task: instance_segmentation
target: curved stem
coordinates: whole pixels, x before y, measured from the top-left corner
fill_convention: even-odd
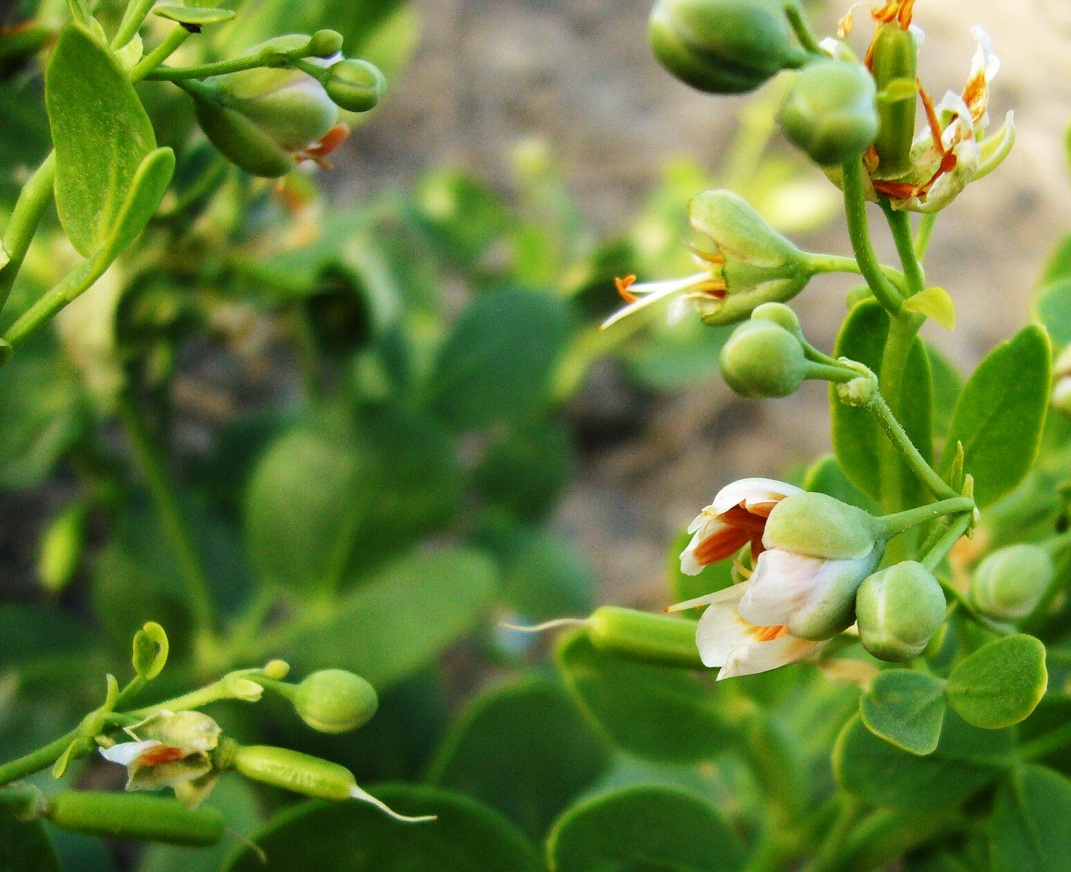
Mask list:
[[[270,67],[279,67],[289,65],[282,63],[267,63],[263,57],[256,55],[238,57],[227,60],[186,67],[169,67],[161,65],[144,75],[145,80],[166,81],[174,82],[187,79],[201,79],[213,76],[259,68]]]
[[[128,44],[138,32],[156,0],[131,0],[127,6],[115,36],[111,44],[112,49],[120,49]]]
[[[957,495],[951,488],[935,490],[932,482],[940,479],[910,441],[899,422],[903,381],[917,330],[924,320],[922,316],[905,313],[899,316],[891,316],[879,373],[879,389],[881,393],[882,408],[875,408],[883,427],[890,438],[890,442],[879,442],[878,450],[881,478],[881,502],[886,513],[904,508],[903,468],[898,453],[904,455],[904,459],[917,475],[924,480],[935,496]]]
[[[937,541],[923,557],[920,563],[933,572],[955,544],[964,534],[973,522],[973,510],[970,514],[966,514],[952,522]]]
[[[959,498],[960,495],[947,484],[928,463],[911,441],[879,392],[866,407],[875,415],[880,425],[908,466],[936,497],[944,499]],[[894,505],[893,510],[900,507]]]
[[[855,258],[823,253],[803,252],[808,264],[815,272],[825,274],[843,272],[862,276],[864,272]],[[907,281],[904,273],[883,264],[879,264],[879,269],[889,283],[901,293],[907,292]]]
[[[866,213],[866,204],[864,184],[864,170],[861,157],[846,160],[842,167],[842,180],[848,233],[860,270],[877,299],[892,316],[898,315],[902,304],[902,298],[899,292],[886,278],[871,241]]]
[[[794,1],[786,4],[785,13],[794,32],[804,49],[811,54],[825,55],[811,31],[798,5]]]
[[[0,787],[52,766],[66,750],[70,744],[80,737],[79,729],[75,729],[58,739],[24,756],[4,764],[0,764]]]
[[[192,614],[203,642],[214,639],[214,624],[215,612],[209,580],[204,570],[194,537],[180,507],[178,497],[166,465],[127,387],[119,392],[117,410],[130,439],[135,456],[163,525],[164,533],[176,557],[184,580]]]
[[[55,175],[55,152],[53,151],[44,160],[21,191],[10,218],[1,243],[8,260],[0,269],[0,310],[4,306],[35,234],[41,218],[53,195]]]
[[[915,254],[920,262],[924,261],[926,256],[932,232],[936,222],[937,213],[924,213],[921,218],[914,241],[914,246]]]
[[[128,75],[129,80],[133,83],[141,81],[145,78],[186,41],[192,34],[183,27],[179,26],[170,32],[166,38],[151,52],[147,55],[132,69]]]
[[[916,253],[909,215],[905,212],[893,210],[887,199],[882,198],[879,202],[890,228],[908,285],[908,297],[925,290],[926,284],[924,271]]]

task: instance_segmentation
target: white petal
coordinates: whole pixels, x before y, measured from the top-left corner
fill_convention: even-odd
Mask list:
[[[751,586],[740,604],[740,613],[744,619],[754,624],[763,626],[786,625],[793,613],[809,602],[815,594],[815,584],[824,566],[830,561],[820,558],[803,556],[779,549],[768,549],[760,555],[751,578]]]
[[[730,527],[716,518],[707,518],[708,523],[703,525],[696,531],[689,543],[680,555],[680,561],[681,571],[685,574],[694,576],[699,574],[703,569],[705,565],[699,563],[695,556],[695,552],[704,541]]]
[[[767,671],[795,662],[817,650],[826,643],[808,641],[788,635],[771,641],[755,643],[738,648],[732,652],[717,676],[717,680]]]
[[[980,72],[984,73],[985,81],[989,82],[996,76],[1000,66],[999,58],[995,55],[992,41],[984,29],[980,25],[976,25],[971,28],[970,32],[978,44],[975,55],[972,59],[971,76],[972,78]]]
[[[718,667],[723,666],[733,651],[738,648],[752,643],[756,628],[740,618],[736,608],[740,598],[746,593],[749,583],[744,583],[727,589],[721,593],[731,592],[732,596],[710,605],[698,622],[696,634],[696,642],[702,662],[708,667]]]
[[[745,506],[776,502],[790,495],[801,492],[801,488],[776,480],[755,477],[743,479],[733,482],[721,489],[712,502],[710,508],[716,515],[720,515],[739,505]]]
[[[147,741],[119,743],[109,748],[99,748],[100,753],[105,759],[125,766],[129,766],[147,751],[163,744],[152,739]]]

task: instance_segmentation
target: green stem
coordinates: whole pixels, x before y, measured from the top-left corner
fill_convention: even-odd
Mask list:
[[[905,212],[893,210],[887,199],[882,198],[879,202],[890,228],[908,285],[908,297],[925,290],[926,284],[924,271],[916,253],[909,215]]]
[[[214,641],[214,608],[209,580],[204,570],[194,537],[181,510],[176,490],[164,461],[140,413],[128,387],[119,392],[117,410],[130,439],[135,456],[163,525],[165,535],[179,564],[194,621],[203,643]]]
[[[937,216],[936,213],[924,213],[921,218],[914,242],[914,248],[916,256],[920,262],[924,261],[926,256],[932,232],[935,225]]]
[[[794,1],[786,4],[785,13],[794,32],[805,50],[812,54],[825,55],[808,25],[798,5]]]
[[[877,519],[884,536],[891,538],[917,526],[936,520],[944,516],[964,513],[968,514],[967,523],[971,520],[975,507],[974,500],[969,497],[954,497],[923,506],[883,516]]]
[[[914,445],[880,393],[876,393],[873,400],[865,407],[873,413],[892,444],[908,466],[928,488],[935,497],[947,499],[960,497],[937,473],[929,464]],[[890,505],[893,511],[898,510],[901,495],[899,491],[895,495],[895,505]],[[883,462],[881,472],[883,476],[889,471]],[[895,478],[899,482],[899,462]],[[890,506],[884,506],[888,512]],[[884,502],[893,503],[890,499]]]
[[[902,298],[899,292],[886,278],[871,241],[867,217],[864,181],[864,170],[861,157],[846,160],[842,166],[842,178],[847,226],[852,248],[862,274],[881,305],[893,316],[898,315],[902,304]]]
[[[22,265],[43,214],[53,196],[55,173],[55,152],[53,151],[45,159],[31,177],[20,193],[2,240],[3,249],[9,260],[0,270],[0,310],[5,305],[15,280]]]
[[[121,49],[129,43],[138,32],[156,0],[130,0],[126,8],[122,20],[110,47],[116,50]]]
[[[823,253],[803,252],[809,266],[817,273],[848,273],[858,275],[863,275],[863,270],[856,258]],[[878,268],[891,285],[900,293],[905,293],[907,289],[906,278],[903,273],[891,267],[879,264]]]
[[[951,549],[966,532],[973,522],[973,509],[970,514],[965,514],[951,523],[938,540],[933,544],[920,562],[933,572]]]
[[[228,691],[223,680],[209,684],[196,690],[125,714],[140,721],[161,711],[175,711],[196,710],[217,701],[235,698]]]
[[[276,68],[290,65],[290,63],[278,58],[276,63],[268,63],[262,56],[252,55],[186,67],[177,67],[159,66],[144,76],[145,80],[164,81],[175,82],[188,79],[202,79],[213,76],[259,68]],[[322,72],[324,68],[317,68]]]
[[[129,72],[128,77],[131,82],[135,83],[143,80],[187,40],[193,34],[183,27],[179,26],[170,32],[166,38],[151,52],[147,55]]]
[[[67,5],[72,18],[84,27],[89,28],[92,18],[87,0],[68,0]]]
[[[7,763],[0,765],[0,787],[52,766],[66,750],[70,744],[80,737],[79,729],[75,729],[58,739],[28,754]]]

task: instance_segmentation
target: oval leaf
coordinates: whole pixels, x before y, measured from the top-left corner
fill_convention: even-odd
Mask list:
[[[835,385],[830,390],[832,441],[836,459],[849,481],[864,494],[876,500],[881,500],[881,447],[888,439],[873,415],[865,409],[846,406],[837,399]],[[927,353],[921,340],[916,336],[908,357],[899,398],[885,397],[914,445],[928,461],[932,458],[933,380]],[[835,357],[843,356],[861,362],[879,375],[888,331],[889,319],[882,307],[874,300],[868,300],[855,306],[844,323],[836,344]],[[916,505],[929,499],[929,493],[909,469],[902,463],[903,505]]]
[[[464,310],[440,349],[429,384],[429,406],[448,423],[460,429],[481,427],[504,421],[515,420],[532,410],[545,398],[554,367],[565,346],[569,328],[569,313],[561,300],[546,293],[520,289],[506,289],[487,293],[473,300]]]
[[[997,346],[985,358],[963,388],[955,408],[941,460],[940,472],[946,479],[954,464],[957,441],[964,445],[964,471],[974,477],[974,497],[979,507],[990,505],[1020,483],[1032,467],[1037,456],[1049,401],[1050,381],[1050,347],[1047,332],[1037,324],[1023,329],[1012,339]]]
[[[153,9],[154,14],[177,23],[198,27],[221,23],[233,19],[236,14],[233,10],[218,8],[193,8],[181,5],[169,4],[160,4]]]
[[[1071,781],[1050,769],[1034,765],[1026,765],[1013,771],[997,793],[990,825],[990,839],[993,872],[1065,872],[1071,855]]]
[[[89,256],[112,233],[140,164],[156,146],[153,127],[141,103],[114,54],[89,31],[71,23],[60,32],[45,74],[45,98],[56,156],[55,200],[62,226],[76,249],[83,255]]]
[[[598,796],[574,807],[559,820],[548,840],[547,853],[554,872],[623,872],[642,869],[646,872],[732,872],[743,867],[744,851],[736,835],[715,807],[691,793],[677,787],[644,785],[626,788]]]
[[[346,668],[361,675],[380,690],[421,668],[475,625],[490,606],[498,581],[492,562],[477,552],[449,549],[396,560],[326,610],[319,611],[296,626],[262,641],[263,656],[284,656],[298,674],[324,668]]]
[[[167,661],[169,646],[166,634],[162,626],[155,622],[148,622],[135,634],[133,642],[133,666],[138,675],[147,681],[155,678],[163,669]]]
[[[928,755],[937,748],[945,712],[944,681],[928,674],[902,669],[882,671],[874,680],[869,691],[860,698],[860,714],[863,722],[870,731],[895,746],[916,755]]]
[[[590,643],[586,630],[565,635],[556,647],[555,662],[569,689],[586,712],[612,741],[626,751],[648,759],[672,762],[694,762],[713,759],[725,751],[733,736],[715,706],[709,685],[702,677],[678,669],[650,665],[600,652]]]
[[[584,719],[563,688],[544,679],[524,679],[486,692],[473,702],[446,739],[427,779],[432,783],[463,792],[498,810],[537,843],[542,841],[555,818],[579,792],[600,777],[609,764],[609,752],[601,738]]]
[[[366,802],[307,803],[282,814],[261,831],[253,834],[223,868],[228,872],[307,872],[311,870],[358,872],[411,872],[416,869],[447,872],[540,872],[543,867],[534,849],[510,823],[472,799],[436,788],[408,785],[390,785],[375,789],[373,794],[399,813],[412,816],[436,814],[436,821],[417,824],[396,821]]]
[[[1034,303],[1035,316],[1046,328],[1054,343],[1061,347],[1071,343],[1071,274],[1063,274],[1041,288]],[[1071,248],[1067,255],[1071,258]]]
[[[946,329],[953,330],[955,326],[956,316],[954,304],[948,292],[942,288],[934,286],[916,294],[909,298],[904,302],[903,308],[909,311],[918,313],[930,318]]]
[[[946,712],[938,748],[929,756],[918,756],[899,749],[869,731],[857,715],[845,725],[835,745],[832,759],[835,776],[843,788],[876,805],[930,808],[956,804],[999,777],[1008,764],[1012,746],[1008,733],[979,730],[971,726],[952,712]]]
[[[997,729],[1018,723],[1030,715],[1044,695],[1047,686],[1046,653],[1044,644],[1033,636],[1018,634],[990,642],[959,663],[950,674],[946,689],[948,703],[968,722],[982,728]]]

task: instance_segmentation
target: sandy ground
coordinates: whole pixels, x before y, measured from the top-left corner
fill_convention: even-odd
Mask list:
[[[735,122],[736,100],[703,96],[670,79],[650,56],[645,37],[646,0],[415,0],[426,29],[416,60],[373,122],[357,131],[350,150],[357,167],[349,196],[362,196],[386,179],[405,182],[430,167],[451,163],[502,181],[511,145],[527,136],[544,138],[567,164],[570,186],[592,222],[607,232],[621,226],[653,183],[664,160],[684,153],[713,168]],[[969,29],[979,22],[990,33],[1002,65],[991,94],[993,128],[1014,108],[1018,134],[1015,150],[998,172],[968,189],[938,223],[931,246],[929,281],[949,289],[957,303],[959,325],[953,334],[931,325],[927,335],[963,367],[972,366],[991,345],[1012,333],[1028,316],[1030,295],[1041,263],[1060,232],[1071,226],[1071,192],[1063,139],[1071,111],[1071,2],[1060,0],[945,2],[918,0],[914,19],[927,32],[919,67],[924,86],[937,97],[964,84],[975,45]],[[663,576],[667,543],[725,482],[748,475],[777,475],[829,448],[823,389],[813,384],[792,398],[762,404],[740,401],[720,383],[641,411],[648,421],[642,438],[588,458],[583,474],[563,506],[558,525],[578,538],[609,599],[656,602],[666,597]],[[841,294],[808,290],[798,306],[809,334],[816,343],[829,343],[844,309]],[[830,33],[844,9],[838,4],[811,6],[816,32]],[[843,254],[848,248],[842,224],[835,222],[814,244]],[[861,51],[870,32],[864,6],[857,11],[856,41]],[[892,246],[879,246],[891,262]]]

